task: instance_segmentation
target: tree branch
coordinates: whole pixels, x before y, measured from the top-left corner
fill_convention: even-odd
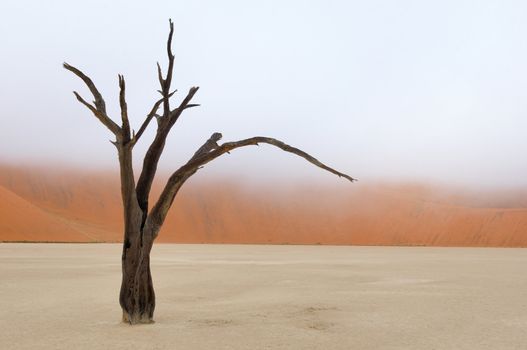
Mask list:
[[[137,143],[137,142],[144,132],[153,118],[157,115],[157,111],[164,100],[162,97],[160,100],[156,101],[151,110],[147,115],[144,122],[143,123],[135,136],[134,136],[133,140],[133,144]],[[169,98],[173,96],[177,90],[175,90],[169,94]]]
[[[157,67],[158,79],[161,87],[163,90],[164,82],[164,81],[160,64],[158,63],[160,62],[156,62]],[[162,90],[160,91],[161,95],[163,93]]]
[[[122,126],[122,135],[123,141],[122,139],[123,144],[127,143],[131,140],[129,119],[128,118],[127,105],[125,97],[125,80],[123,75],[118,75],[119,79],[119,84],[120,90],[119,99],[121,112]]]
[[[88,108],[100,122],[104,125],[116,136],[120,134],[120,129],[118,125],[116,124],[106,116],[103,114],[93,106],[87,102],[75,91],[73,91],[74,94],[79,102]]]
[[[163,107],[163,116],[158,118],[158,129],[155,137],[148,149],[144,158],[143,167],[136,186],[137,197],[141,208],[145,214],[145,220],[148,209],[148,198],[157,169],[158,162],[163,151],[166,139],[171,129],[183,111],[196,105],[189,105],[192,98],[199,88],[193,86],[185,98],[184,98],[179,107],[171,112],[169,100],[173,93],[170,93],[175,56],[173,55],[171,47],[174,28],[173,22],[169,20],[170,29],[167,42],[168,68],[165,79],[163,77],[160,65],[158,63],[158,77],[160,82]],[[144,125],[144,130],[156,113],[148,115]]]
[[[160,82],[162,95],[163,95],[163,117],[168,118],[170,111],[169,95],[173,72],[174,62],[175,57],[172,52],[171,48],[174,29],[173,21],[169,18],[169,23],[170,29],[168,38],[167,43],[167,48],[168,64],[167,73],[165,78],[163,78],[161,68],[159,64],[157,64],[158,72],[158,77]]]
[[[70,71],[82,79],[89,89],[94,97],[95,100],[94,103],[96,107],[101,113],[106,114],[106,109],[105,102],[92,80],[81,71],[75,67],[72,66],[65,62],[63,64],[64,68]]]
[[[181,168],[180,170],[190,169],[202,166],[221,155],[237,148],[264,143],[272,145],[281,149],[284,151],[295,154],[305,159],[316,166],[336,175],[344,178],[352,182],[358,180],[348,175],[340,172],[326,165],[307,153],[299,149],[286,144],[283,142],[273,138],[265,137],[254,137],[238,141],[225,143],[210,152],[195,158]]]
[[[136,134],[133,139],[133,143],[136,144],[139,139],[142,135],[148,126],[150,122],[156,114],[159,107],[163,101],[163,99],[159,99],[154,105],[151,110],[147,115],[145,119],[145,120]]]
[[[209,162],[234,149],[261,143],[269,144],[279,148],[287,152],[300,156],[316,166],[340,177],[342,177],[352,182],[357,180],[346,174],[340,172],[326,165],[307,153],[299,149],[286,144],[276,139],[267,137],[254,137],[238,141],[225,143],[209,151],[206,150],[218,139],[218,134],[221,139],[221,134],[215,133],[211,137],[200,149],[191,159],[184,165],[171,175],[165,187],[147,219],[147,223],[153,227],[160,227],[163,223],[169,209],[178,191],[187,179],[195,173],[202,167]],[[153,232],[157,232],[154,228]]]
[[[184,110],[190,108],[199,106],[199,104],[190,104],[190,102],[194,96],[195,94],[199,89],[199,87],[191,87],[188,92],[187,95],[180,104],[179,107],[170,112],[169,117],[166,123],[169,128],[171,128],[177,121]]]
[[[111,132],[117,136],[121,133],[121,128],[114,122],[108,116],[106,112],[106,107],[105,102],[92,80],[81,71],[75,67],[72,66],[66,63],[63,63],[63,67],[76,75],[83,80],[91,92],[94,98],[94,106],[88,103],[75,91],[73,91],[78,101],[87,107]]]
[[[117,140],[113,144],[117,147],[120,167],[121,189],[121,193],[124,210],[125,240],[129,239],[128,235],[132,234],[131,228],[140,226],[136,221],[141,219],[140,210],[136,197],[132,158],[132,148],[130,142],[130,126],[128,116],[127,106],[125,98],[125,81],[123,76],[119,74],[119,89],[120,87],[119,99],[121,111],[122,127],[120,127],[108,117],[104,100],[92,81],[92,80],[78,69],[64,62],[64,68],[72,72],[83,80],[90,90],[94,98],[94,106],[85,101],[78,93],[74,91],[77,100],[87,107],[107,128],[115,134]]]
[[[169,65],[167,71],[167,75],[165,79],[166,88],[166,92],[164,93],[168,94],[169,92],[170,87],[172,79],[174,63],[175,56],[172,52],[172,41],[174,29],[174,25],[171,19],[169,19],[169,23],[170,29],[169,36],[167,42],[167,57],[168,55]]]
[[[137,197],[142,210],[146,213],[148,210],[148,198],[151,188],[157,169],[158,162],[163,151],[166,139],[171,129],[183,111],[197,105],[191,105],[190,102],[197,91],[198,91],[199,87],[192,87],[185,98],[181,103],[180,106],[171,113],[168,118],[163,117],[158,127],[157,133],[144,158],[143,167],[136,186]]]

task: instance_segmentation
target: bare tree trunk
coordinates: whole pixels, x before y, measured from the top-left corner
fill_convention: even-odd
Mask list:
[[[122,280],[119,300],[123,311],[122,321],[132,324],[143,323],[152,323],[155,306],[155,295],[150,267],[150,254],[153,241],[148,241],[142,242],[139,240],[131,244],[123,243],[122,266]]]

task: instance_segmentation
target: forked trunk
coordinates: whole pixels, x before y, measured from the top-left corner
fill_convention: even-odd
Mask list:
[[[131,324],[146,323],[152,323],[155,306],[155,298],[150,267],[150,253],[153,241],[142,241],[140,236],[135,242],[125,241],[123,246],[122,265],[122,281],[120,293],[120,302],[123,312],[123,321]]]

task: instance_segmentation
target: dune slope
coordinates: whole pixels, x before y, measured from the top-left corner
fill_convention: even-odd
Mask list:
[[[179,194],[159,238],[163,242],[204,243],[333,244],[459,246],[488,246],[527,247],[527,210],[517,198],[507,201],[505,197],[492,201],[489,196],[477,200],[447,191],[407,185],[350,185],[274,187],[255,188],[220,180],[208,182],[198,180],[190,182]],[[49,170],[24,167],[2,166],[0,170],[0,241],[61,241],[84,242],[99,241],[116,242],[122,238],[122,212],[117,175],[109,173],[91,173],[69,170]],[[501,208],[490,207],[494,203],[504,204]],[[160,188],[158,184],[154,189],[153,198]]]
[[[59,241],[78,242],[93,241],[95,239],[75,228],[75,225],[70,225],[69,221],[59,216],[54,215],[43,210],[24,199],[0,186],[0,231],[4,239],[22,241]]]

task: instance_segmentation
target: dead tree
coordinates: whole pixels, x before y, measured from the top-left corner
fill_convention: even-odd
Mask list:
[[[122,321],[132,324],[152,322],[155,305],[155,298],[150,267],[150,251],[178,191],[187,180],[207,163],[237,148],[264,143],[272,145],[301,157],[313,164],[338,176],[353,182],[354,178],[330,168],[302,150],[290,146],[273,138],[259,136],[237,141],[217,144],[223,135],[216,133],[182,166],[170,176],[160,196],[153,206],[149,206],[149,195],[159,162],[168,134],[185,110],[199,105],[191,102],[199,87],[192,87],[177,107],[171,106],[171,98],[175,92],[171,90],[174,62],[171,46],[174,28],[171,20],[167,44],[168,63],[167,74],[163,76],[161,66],[157,63],[157,69],[161,98],[155,103],[137,132],[131,129],[125,95],[125,80],[122,74],[118,76],[120,93],[119,98],[121,116],[120,125],[113,121],[107,113],[105,101],[91,79],[76,67],[64,63],[63,67],[82,79],[93,96],[93,103],[89,103],[74,90],[74,94],[78,101],[90,110],[93,115],[115,135],[113,143],[117,150],[120,168],[121,191],[124,213],[124,237],[122,257],[122,281],[119,300],[123,311]],[[132,163],[132,150],[153,119],[157,119],[157,131],[144,157],[141,172],[136,183]]]

